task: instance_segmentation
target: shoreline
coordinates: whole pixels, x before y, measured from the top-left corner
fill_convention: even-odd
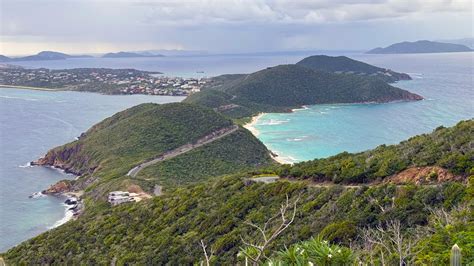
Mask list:
[[[293,165],[295,162],[292,161],[287,159],[286,160],[283,158],[286,158],[279,155],[279,154],[273,151],[271,151],[271,155],[272,159],[281,164],[286,164]]]
[[[265,113],[260,113],[257,115],[252,117],[251,121],[250,122],[243,125],[243,127],[250,131],[256,138],[260,133],[255,127],[255,126],[258,121]]]
[[[243,127],[250,131],[254,136],[258,138],[258,136],[260,133],[255,127],[259,120],[266,113],[260,113],[257,115],[252,117],[252,118],[250,122],[243,125]],[[270,154],[272,158],[272,159],[281,164],[294,164],[293,160],[286,159],[282,156],[280,156],[277,152],[270,150]],[[301,110],[309,109],[306,105]]]
[[[10,85],[6,85],[0,84],[0,88],[7,88],[20,89],[29,90],[46,91],[63,91],[63,89],[54,89],[48,88],[34,87],[26,86]]]

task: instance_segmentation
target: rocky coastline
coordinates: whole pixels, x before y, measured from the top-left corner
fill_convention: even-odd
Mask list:
[[[74,145],[71,147],[65,148],[61,147],[60,149],[55,149],[48,151],[45,156],[29,163],[33,166],[47,166],[62,170],[66,173],[71,174],[78,176],[83,175],[86,171],[76,166],[74,162],[77,161],[82,161],[82,158],[75,158],[81,149],[81,145]],[[92,171],[95,169],[88,169]]]

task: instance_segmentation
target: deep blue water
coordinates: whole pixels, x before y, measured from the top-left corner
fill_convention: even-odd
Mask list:
[[[63,173],[57,170],[43,167],[25,167],[27,163],[42,156],[51,148],[71,141],[94,124],[107,117],[117,112],[140,103],[149,102],[163,103],[182,100],[182,97],[157,96],[108,96],[90,93],[68,92],[49,92],[0,88],[0,197],[0,252],[5,250],[52,227],[65,216],[65,207],[61,205],[64,199],[52,197],[28,198],[32,193],[40,191],[59,180],[74,177]]]
[[[396,143],[413,135],[429,132],[440,125],[450,126],[462,119],[470,119],[474,112],[473,53],[453,53],[448,54],[394,55],[376,55],[346,54],[351,57],[380,66],[411,74],[414,80],[401,82],[395,85],[422,95],[427,100],[415,102],[363,105],[322,105],[288,114],[266,114],[256,126],[260,133],[259,137],[269,148],[285,157],[298,161],[329,156],[345,150],[353,152],[365,150],[384,143]],[[48,229],[64,216],[64,208],[61,204],[62,200],[52,197],[29,199],[31,193],[42,190],[57,181],[66,177],[62,172],[42,167],[19,167],[41,156],[50,148],[69,142],[92,125],[116,112],[143,102],[166,102],[180,100],[176,98],[149,96],[109,96],[87,93],[30,91],[26,90],[0,89],[0,197],[0,252]],[[249,73],[272,65],[294,63],[312,53],[292,53],[269,55],[238,55],[117,59],[77,59],[50,61],[22,62],[17,63],[27,67],[42,67],[58,69],[84,67],[133,68],[144,70],[160,71],[170,76],[211,76],[228,73]],[[204,74],[196,73],[203,70]]]
[[[385,55],[354,55],[353,58],[377,65],[408,73],[412,76],[413,80],[399,82],[393,85],[413,92],[423,96],[426,100],[415,102],[405,102],[381,104],[323,105],[311,106],[307,109],[285,114],[265,114],[254,127],[260,132],[259,137],[270,149],[279,154],[282,159],[289,162],[295,162],[331,156],[344,151],[357,152],[373,148],[381,144],[394,144],[418,134],[430,132],[440,125],[451,126],[464,119],[471,119],[474,114],[474,67],[473,63],[474,53],[453,53],[449,54]]]

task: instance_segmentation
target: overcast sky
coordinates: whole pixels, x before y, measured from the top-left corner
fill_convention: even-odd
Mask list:
[[[154,49],[171,49],[204,50],[212,53],[296,50],[342,50],[367,49],[406,40],[412,41],[422,39],[432,40],[473,37],[473,5],[471,0],[279,0],[196,0],[192,1],[150,0],[0,0],[0,54],[13,55],[30,54],[45,50],[52,50],[70,53],[98,53],[125,50],[130,51]]]

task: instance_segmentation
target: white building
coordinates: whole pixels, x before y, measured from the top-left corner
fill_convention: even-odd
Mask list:
[[[124,191],[114,191],[109,193],[108,198],[108,202],[113,206],[128,202],[137,202],[141,200],[141,199],[140,195],[136,193],[132,193]]]

